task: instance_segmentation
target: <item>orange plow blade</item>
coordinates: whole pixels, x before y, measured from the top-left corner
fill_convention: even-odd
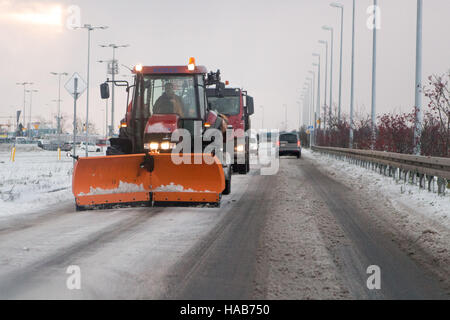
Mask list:
[[[140,167],[144,159],[144,154],[137,154],[133,155],[124,155],[97,157],[79,158],[75,165],[73,173],[72,190],[78,207],[86,207],[99,205],[136,203],[137,202],[145,203],[150,201],[151,183],[150,173],[145,169]]]
[[[158,154],[154,156],[154,170],[152,173],[152,185],[153,201],[158,202],[195,202],[220,203],[220,196],[225,187],[225,179],[222,165],[216,157],[204,154],[184,154],[187,163],[176,164],[172,159],[170,154]],[[201,159],[202,164],[195,164],[195,159]]]
[[[145,154],[140,154],[79,158],[75,166],[73,174],[72,189],[78,208],[86,208],[118,204],[127,205],[150,205],[154,202],[219,203],[221,194],[225,187],[225,180],[222,165],[216,157],[199,154],[185,154],[185,163],[177,164],[172,161],[171,154],[151,154],[153,164],[148,171],[148,166],[143,166]],[[194,164],[194,157],[203,157],[201,164]]]

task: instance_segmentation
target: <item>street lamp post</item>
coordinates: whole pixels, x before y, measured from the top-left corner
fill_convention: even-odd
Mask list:
[[[312,101],[311,108],[311,117],[310,121],[314,123],[311,124],[311,126],[313,126],[311,137],[312,137],[311,142],[313,146],[315,139],[315,125],[316,117],[314,109],[315,104],[316,80],[316,76],[314,71],[309,71],[310,75],[311,73],[313,77],[312,80],[312,98],[311,103]]]
[[[60,73],[54,72],[50,72],[50,74],[58,76],[58,97],[57,101],[58,105],[56,106],[58,107],[57,112],[57,126],[58,142],[60,141],[61,127],[61,100],[60,96],[61,82],[61,78],[62,76],[66,76],[69,74],[65,72]]]
[[[30,103],[29,116],[28,129],[27,127],[28,133],[28,137],[30,137],[31,128],[32,114],[32,97],[33,93],[35,93],[39,91],[37,90],[34,89],[30,90],[26,90],[27,93],[30,93]]]
[[[331,6],[336,8],[341,9],[341,20],[340,41],[340,63],[339,84],[339,92],[338,113],[338,121],[340,124],[341,116],[341,111],[342,91],[342,74],[343,44],[343,25],[344,11],[344,7],[342,4],[338,3],[330,3]]]
[[[260,106],[261,112],[261,129],[264,129],[264,108],[261,104]]]
[[[118,73],[118,63],[116,63],[115,56],[115,50],[119,48],[124,48],[130,46],[128,45],[129,44],[125,45],[107,44],[109,45],[100,45],[100,47],[104,47],[102,48],[108,47],[112,48],[113,55],[112,56],[112,65],[111,72],[112,76],[111,107],[111,117],[110,136],[113,136],[114,134],[115,129],[114,124],[114,113],[115,105],[114,101],[115,91],[115,83],[114,85],[115,78],[115,74]]]
[[[306,78],[307,83],[306,96],[306,103],[308,110],[307,108],[306,119],[306,129],[308,133],[311,119],[311,106],[312,86],[312,79],[309,77]],[[309,146],[311,146],[311,133],[308,134],[309,138]]]
[[[311,113],[313,94],[313,80],[311,77],[307,77],[306,79],[307,81],[309,90],[308,91],[308,125],[309,127],[311,123],[311,119],[312,111]]]
[[[318,67],[318,76],[317,87],[316,110],[314,118],[314,125],[313,123],[315,133],[314,134],[314,139],[315,137],[314,144],[316,144],[317,137],[318,123],[320,124],[320,78],[320,55],[319,57],[319,63],[313,63],[313,66]]]
[[[376,133],[375,124],[376,126],[376,120],[375,116],[376,110],[376,66],[377,58],[376,60],[377,44],[377,31],[376,21],[378,12],[377,7],[378,9],[377,0],[374,0],[374,13],[373,36],[373,41],[372,64],[372,89],[371,112],[371,121],[372,125],[371,127],[372,131],[371,136],[371,149],[374,149],[375,145]]]
[[[306,80],[303,88],[303,111],[302,115],[303,121],[302,121],[304,126],[307,126],[308,124],[308,116],[309,110],[305,109],[308,107],[308,99],[309,93],[308,95],[309,89]]]
[[[33,85],[33,83],[31,82],[24,82],[20,83],[16,83],[16,85],[22,85],[23,87],[23,121],[23,127],[25,127],[26,117],[26,86],[29,85]]]
[[[417,19],[416,42],[416,68],[415,91],[415,95],[416,119],[414,135],[415,152],[416,156],[421,154],[421,145],[420,140],[422,129],[422,123],[423,119],[422,110],[422,70],[422,15],[423,0],[417,0]]]
[[[328,41],[323,40],[319,40],[320,45],[321,44],[325,44],[326,48],[326,53],[325,58],[326,56],[325,75],[324,100],[324,104],[325,106],[323,122],[324,122],[324,129],[326,129],[326,118],[327,120],[326,114],[327,96],[328,75]]]
[[[354,77],[355,71],[354,73],[355,59],[355,4],[356,0],[353,0],[352,19],[352,43],[351,74],[351,86],[350,107],[350,121],[349,142],[349,148],[353,148],[353,127],[354,105]]]
[[[334,38],[333,40],[334,34],[334,29],[331,27],[327,26],[323,26],[323,30],[326,30],[331,32],[331,41],[330,60],[330,94],[329,113],[329,123],[331,124],[332,107],[333,107],[332,103],[333,97],[332,98],[333,90],[333,48]]]
[[[86,97],[87,95],[86,102],[86,152],[85,154],[87,158],[88,156],[88,151],[89,131],[88,127],[89,123],[89,86],[90,64],[90,32],[96,29],[106,29],[109,27],[105,26],[93,26],[90,24],[85,24],[84,26],[80,27],[76,27],[76,29],[86,29],[88,32],[88,46],[87,67],[87,80]]]
[[[314,126],[317,128],[317,120],[319,123],[319,129],[321,125],[320,108],[320,95],[321,85],[320,81],[321,73],[321,58],[320,54],[316,53],[313,53],[313,57],[314,56],[318,57],[318,63],[313,63],[313,66],[317,66],[318,68],[318,72],[317,91],[317,96],[316,113],[317,117],[316,117]]]
[[[109,134],[110,136],[110,131],[111,131],[108,125],[108,100],[110,99],[104,99],[105,101],[105,124],[106,122],[105,138],[107,138]],[[98,60],[99,63],[103,63],[108,62],[103,60]],[[107,70],[107,74],[108,76],[108,72]]]

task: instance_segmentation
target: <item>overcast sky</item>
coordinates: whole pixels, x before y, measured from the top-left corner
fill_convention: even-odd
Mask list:
[[[264,126],[276,128],[284,121],[284,104],[288,106],[289,128],[299,127],[299,100],[305,79],[312,68],[312,52],[320,52],[324,63],[324,47],[318,44],[318,39],[329,40],[330,33],[321,29],[324,24],[335,27],[333,86],[333,100],[338,103],[339,55],[339,10],[329,6],[330,0],[289,0],[269,1],[237,0],[219,1],[212,0],[170,1],[134,0],[124,1],[96,0],[48,1],[0,0],[0,69],[2,73],[0,80],[0,116],[12,116],[23,104],[23,88],[15,83],[25,81],[34,82],[32,88],[40,91],[33,95],[33,116],[48,117],[56,112],[57,80],[50,72],[77,72],[86,79],[87,57],[87,32],[83,30],[70,30],[64,25],[71,16],[67,9],[72,5],[80,7],[81,24],[105,25],[110,27],[106,30],[95,30],[92,34],[90,116],[103,131],[105,103],[100,99],[98,86],[106,77],[106,66],[96,61],[111,58],[112,50],[99,47],[102,43],[129,44],[130,47],[117,50],[117,57],[121,63],[130,66],[140,63],[147,65],[185,65],[191,55],[210,70],[220,69],[224,80],[229,80],[231,85],[245,88],[255,99],[256,113],[252,120],[255,127],[260,127],[262,122],[261,110],[264,110]],[[378,77],[377,112],[408,111],[414,106],[416,0],[378,0],[381,11],[381,29],[378,33]],[[424,77],[436,73],[443,73],[450,69],[450,44],[448,40],[450,0],[424,0],[424,50],[423,71]],[[372,31],[365,26],[368,18],[366,11],[372,0],[357,0],[356,37],[355,101],[358,109],[370,113],[371,89],[371,63]],[[344,31],[342,113],[349,113],[351,40],[351,0],[340,0],[344,7]],[[126,96],[119,88],[116,98],[116,124],[124,116]],[[69,117],[73,115],[73,102],[70,95],[62,88],[62,112]],[[79,114],[85,117],[86,93],[79,99]],[[120,75],[130,74],[126,68],[121,67]],[[322,91],[324,88],[324,73],[322,73]],[[4,118],[0,118],[0,124],[8,121]],[[43,22],[40,15],[47,15]]]

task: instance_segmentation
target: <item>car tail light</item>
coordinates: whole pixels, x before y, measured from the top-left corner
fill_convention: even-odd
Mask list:
[[[280,141],[277,141],[276,144],[279,148],[280,145]]]
[[[299,139],[297,142],[297,146],[300,147],[301,145],[301,143]]]

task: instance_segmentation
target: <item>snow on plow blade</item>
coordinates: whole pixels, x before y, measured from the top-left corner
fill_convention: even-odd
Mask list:
[[[79,158],[75,166],[73,174],[72,189],[78,208],[85,208],[118,204],[129,205],[137,204],[144,205],[151,205],[152,201],[159,202],[181,202],[220,203],[220,195],[225,187],[223,168],[217,157],[211,158],[213,164],[194,164],[195,154],[188,154],[192,161],[188,163],[176,164],[172,161],[170,154],[151,154],[153,166],[143,166],[145,154],[133,154],[101,157]]]
[[[158,202],[193,202],[216,203],[220,203],[220,196],[225,187],[225,179],[222,165],[217,158],[209,155],[197,154],[185,154],[186,159],[189,159],[188,163],[175,164],[172,160],[171,154],[159,154],[154,156],[154,170],[152,173],[152,187],[153,201]],[[194,164],[195,157],[202,160],[201,164]]]

